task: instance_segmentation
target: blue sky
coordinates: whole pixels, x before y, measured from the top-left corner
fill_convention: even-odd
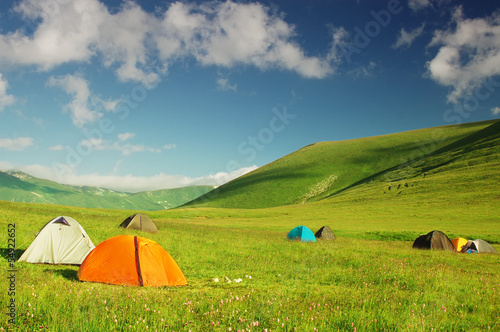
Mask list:
[[[96,186],[131,192],[204,184],[218,185],[314,142],[344,140],[400,132],[415,129],[499,118],[500,111],[500,9],[496,1],[405,0],[373,1],[324,0],[236,1],[203,1],[7,0],[0,3],[0,169],[14,169],[61,183]]]

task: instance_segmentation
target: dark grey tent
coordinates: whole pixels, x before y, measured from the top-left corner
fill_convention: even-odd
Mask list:
[[[157,227],[154,223],[147,215],[143,214],[135,214],[130,216],[121,223],[119,227],[122,227],[128,229],[135,229],[151,233],[155,233],[159,232]]]
[[[477,239],[473,240],[469,240],[466,245],[462,248],[462,252],[466,252],[469,250],[475,250],[479,253],[497,253],[496,249],[492,247],[489,243],[481,239]]]
[[[423,235],[419,236],[414,242],[412,247],[415,249],[431,249],[440,250],[451,251],[455,252],[456,250],[452,242],[444,233],[440,231],[435,230]]]
[[[335,240],[336,238],[335,234],[334,233],[329,226],[323,226],[315,233],[315,237],[318,239],[327,240]]]

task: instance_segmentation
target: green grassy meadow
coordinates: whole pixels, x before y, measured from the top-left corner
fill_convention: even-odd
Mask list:
[[[16,223],[16,242],[21,246],[18,255],[28,246],[33,236],[53,215],[71,215],[79,221],[96,244],[114,235],[125,234],[142,235],[159,243],[174,257],[188,279],[189,285],[182,287],[143,288],[81,282],[76,278],[77,266],[58,266],[16,263],[16,295],[17,327],[8,326],[5,318],[0,324],[4,330],[29,331],[143,331],[147,330],[178,331],[315,331],[430,331],[499,330],[500,271],[499,256],[484,254],[462,254],[411,249],[412,239],[419,234],[436,228],[452,234],[489,236],[500,250],[498,219],[471,225],[465,222],[455,223],[446,218],[432,222],[406,211],[399,224],[392,218],[376,218],[368,223],[369,215],[386,213],[390,215],[397,208],[363,204],[349,206],[357,210],[343,215],[347,208],[333,209],[329,204],[317,203],[288,208],[254,209],[184,209],[149,213],[161,231],[157,234],[144,234],[119,229],[118,225],[131,211],[89,209],[2,202],[0,208],[2,215],[2,243],[6,243],[7,223]],[[314,232],[324,223],[333,228],[339,239],[333,242],[301,243],[285,240],[286,233],[297,224],[308,225]],[[2,249],[1,271],[8,270],[7,250]],[[10,300],[7,292],[2,290],[2,304]],[[241,282],[224,283],[225,276],[232,280],[242,278]],[[8,289],[6,278],[2,277],[1,288]]]
[[[0,329],[19,331],[380,331],[500,331],[500,254],[467,254],[411,249],[412,242],[418,235],[437,229],[451,237],[483,238],[500,251],[500,151],[499,122],[489,122],[444,128],[447,139],[432,139],[433,147],[423,151],[421,140],[437,130],[405,133],[406,141],[396,136],[384,137],[388,145],[376,143],[379,147],[348,141],[351,149],[360,148],[358,156],[378,152],[387,155],[364,162],[351,157],[351,167],[343,165],[345,179],[330,177],[339,166],[331,165],[327,152],[316,152],[306,157],[300,154],[287,156],[268,166],[271,170],[267,175],[261,170],[227,185],[236,188],[247,188],[250,193],[229,195],[223,187],[211,202],[206,200],[183,208],[147,212],[160,229],[158,235],[124,230],[117,227],[127,216],[139,211],[79,208],[57,205],[28,204],[0,201],[1,296],[2,310],[7,313],[7,303],[14,297],[17,315],[16,326],[8,325],[6,314],[0,322]],[[34,236],[46,222],[58,215],[70,215],[81,224],[96,245],[115,235],[132,234],[143,236],[158,242],[179,264],[190,284],[182,287],[141,288],[82,282],[77,279],[77,266],[60,266],[15,263],[15,297],[9,296],[8,224],[15,223],[17,257],[28,247]],[[326,224],[334,230],[338,240],[302,243],[285,240],[286,234],[297,225],[306,225],[314,232]],[[312,164],[309,174],[303,167],[303,176],[283,173],[289,166],[277,171],[272,169],[309,159]],[[253,199],[252,209],[242,203],[237,209],[229,205]],[[332,149],[329,143],[320,143],[305,150],[321,147]],[[241,282],[225,283],[225,277],[233,280],[241,278]],[[261,190],[262,195],[257,199],[254,190]],[[303,183],[294,188],[293,179]],[[323,162],[311,158],[323,155]],[[330,185],[339,179],[341,186]],[[358,174],[361,166],[367,172]]]

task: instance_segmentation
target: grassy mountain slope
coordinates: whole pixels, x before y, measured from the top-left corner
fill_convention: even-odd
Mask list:
[[[21,172],[0,172],[0,200],[5,200],[19,202],[54,204],[95,208],[125,209],[136,210],[158,210],[176,207],[197,197],[213,189],[213,186],[199,186],[143,192],[132,194],[94,187],[83,186],[83,187],[63,185],[47,180],[37,178]]]
[[[419,214],[421,218],[425,218],[426,214],[430,215],[435,210],[443,210],[443,214],[447,214],[447,218],[470,224],[476,228],[478,223],[489,221],[499,224],[500,220],[495,215],[500,207],[500,142],[500,122],[496,122],[461,139],[445,146],[428,155],[408,161],[390,169],[354,184],[348,188],[329,195],[323,202],[333,202],[337,203],[358,201],[366,204],[390,205],[397,208],[400,212],[394,212],[395,218],[406,218],[406,213]]]
[[[498,141],[500,121],[485,121],[481,122],[424,129],[388,135],[336,142],[323,142],[310,145],[228,183],[209,193],[204,195],[184,206],[191,207],[261,208],[312,202],[342,194],[347,190],[366,189],[362,185],[373,183],[392,189],[392,183],[420,176],[449,171],[448,177],[455,176],[453,185],[458,189],[471,185],[473,190],[481,190],[474,182],[490,176],[497,180],[500,169],[499,165],[500,145]]]

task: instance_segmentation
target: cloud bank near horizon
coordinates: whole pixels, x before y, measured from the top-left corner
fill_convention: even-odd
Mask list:
[[[123,192],[136,193],[136,192],[178,188],[190,186],[207,185],[219,186],[254,170],[258,168],[256,165],[245,167],[229,172],[220,172],[197,177],[190,177],[182,175],[172,175],[161,173],[151,176],[136,176],[129,174],[124,176],[116,175],[86,174],[76,174],[75,172],[65,173],[62,181],[59,181],[52,168],[40,165],[16,166],[4,161],[0,161],[0,170],[9,170],[20,171],[39,178],[45,179],[63,184],[77,186],[87,186],[103,188]]]

